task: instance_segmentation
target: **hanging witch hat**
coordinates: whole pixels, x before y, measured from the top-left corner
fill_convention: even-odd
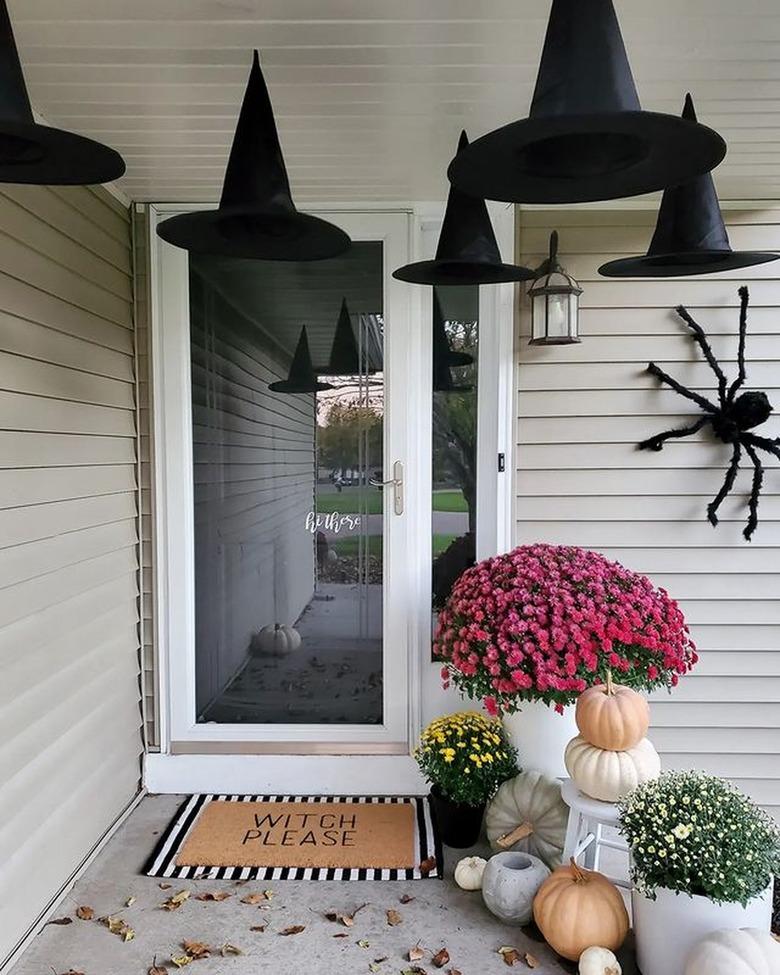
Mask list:
[[[320,382],[314,372],[309,349],[306,327],[303,325],[290,368],[287,379],[274,382],[268,385],[269,390],[281,393],[306,393],[322,391],[333,388],[331,384]]]
[[[45,185],[88,185],[108,182],[122,176],[125,171],[124,161],[116,151],[98,142],[71,132],[35,123],[5,0],[0,0],[0,182]]]
[[[233,141],[218,209],[199,211],[177,215],[159,223],[157,233],[168,242],[194,252],[240,258],[292,261],[309,261],[329,258],[345,252],[351,243],[347,234],[329,222],[298,211],[293,202],[268,92],[256,50]]]
[[[527,268],[503,263],[484,199],[470,196],[451,185],[435,259],[406,265],[393,272],[394,278],[416,284],[441,285],[475,285],[530,280],[534,273]],[[458,154],[469,144],[466,132],[462,130],[458,145]]]
[[[319,375],[334,376],[356,376],[365,373],[372,373],[377,370],[368,362],[368,355],[365,350],[362,358],[356,340],[345,296],[342,303],[332,345],[328,366],[324,369],[317,370]]]
[[[494,200],[533,203],[572,203],[628,197],[672,186],[713,169],[725,156],[726,144],[716,132],[693,121],[668,114],[642,111],[611,0],[553,0],[541,61],[529,117],[497,129],[472,143],[452,160],[448,171],[451,181],[466,193]]]
[[[655,232],[646,255],[630,257],[611,261],[599,267],[599,273],[608,277],[660,277],[704,274],[751,266],[779,259],[779,253],[751,251],[732,251],[711,174],[707,173],[685,183],[665,191],[660,205]],[[687,94],[682,117],[696,121],[696,116],[692,98]]]

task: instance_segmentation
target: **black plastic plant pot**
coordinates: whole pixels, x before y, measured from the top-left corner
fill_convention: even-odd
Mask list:
[[[476,806],[455,802],[445,797],[437,786],[433,786],[430,793],[430,802],[442,842],[449,848],[462,849],[473,846],[479,840],[486,803]]]

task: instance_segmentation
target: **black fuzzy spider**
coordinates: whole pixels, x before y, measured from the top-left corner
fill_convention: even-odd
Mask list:
[[[746,540],[750,539],[758,524],[758,505],[764,470],[756,449],[764,450],[780,459],[780,438],[771,439],[747,432],[769,420],[773,408],[764,392],[750,391],[736,395],[746,380],[745,355],[745,344],[749,295],[747,287],[738,289],[741,303],[739,324],[738,377],[729,386],[725,375],[714,355],[703,329],[690,315],[683,305],[675,310],[691,330],[718,382],[718,406],[700,394],[683,386],[652,362],[648,366],[648,371],[681,395],[695,402],[705,411],[705,415],[689,426],[663,432],[640,443],[638,448],[660,451],[667,440],[693,435],[709,423],[716,438],[732,446],[732,458],[723,483],[718,493],[707,508],[708,519],[713,526],[718,524],[717,510],[732,489],[738,470],[743,448],[752,462],[754,471],[749,504],[749,518],[743,533]]]

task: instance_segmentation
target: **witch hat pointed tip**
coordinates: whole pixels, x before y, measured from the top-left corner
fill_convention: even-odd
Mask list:
[[[683,118],[694,122],[698,121],[691,92],[687,92],[685,98],[682,114]]]
[[[469,145],[468,137],[465,129],[462,129],[458,141],[457,152],[459,152],[464,148]]]

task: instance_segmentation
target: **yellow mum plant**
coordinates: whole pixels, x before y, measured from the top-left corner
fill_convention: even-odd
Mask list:
[[[501,783],[517,774],[517,752],[507,739],[500,721],[475,711],[464,711],[438,718],[431,722],[422,734],[414,755],[423,775],[430,784],[437,787],[444,797],[454,802],[478,807],[490,799]]]

